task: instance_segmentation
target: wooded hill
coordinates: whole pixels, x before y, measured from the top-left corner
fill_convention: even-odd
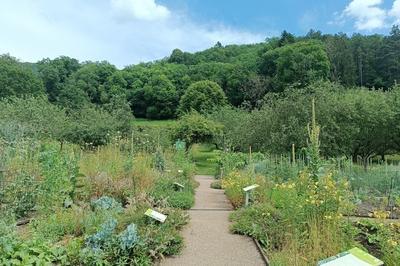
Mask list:
[[[288,88],[302,88],[316,81],[325,80],[339,83],[345,87],[363,86],[378,89],[388,89],[400,79],[400,28],[394,25],[389,35],[367,35],[355,34],[351,36],[342,33],[331,35],[312,30],[304,36],[297,37],[285,31],[279,37],[266,39],[263,43],[244,45],[223,45],[219,42],[213,47],[203,51],[194,53],[184,52],[178,49],[173,50],[170,56],[157,61],[128,66],[120,70],[108,62],[83,62],[64,56],[53,59],[44,59],[36,63],[22,63],[7,54],[0,57],[0,98],[30,94],[36,95],[46,93],[49,101],[68,109],[78,109],[89,103],[102,106],[110,103],[115,99],[128,102],[135,116],[153,119],[164,119],[176,117],[180,99],[191,84],[197,81],[209,80],[217,83],[224,91],[229,102],[234,106],[258,107],[268,92],[280,92]]]

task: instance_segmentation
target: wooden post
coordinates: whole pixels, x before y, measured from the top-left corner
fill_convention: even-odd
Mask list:
[[[292,147],[292,164],[295,164],[296,163],[295,152],[295,145],[293,142]]]
[[[134,147],[133,140],[133,130],[132,128],[131,135],[131,157],[133,154],[133,145]]]
[[[252,158],[252,148],[253,147],[249,146],[249,164],[251,164]]]

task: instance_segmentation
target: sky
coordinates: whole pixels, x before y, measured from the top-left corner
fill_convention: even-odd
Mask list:
[[[23,61],[35,62],[44,58],[53,58],[64,55],[76,58],[82,61],[99,61],[106,60],[120,68],[132,64],[160,59],[169,55],[173,49],[178,48],[184,51],[192,52],[209,48],[219,41],[224,45],[261,42],[270,37],[279,36],[282,31],[286,30],[297,35],[305,35],[311,28],[327,33],[343,32],[349,34],[356,32],[367,34],[379,33],[387,34],[393,24],[400,23],[400,0],[281,0],[277,1],[261,0],[0,0],[0,54],[7,53]]]

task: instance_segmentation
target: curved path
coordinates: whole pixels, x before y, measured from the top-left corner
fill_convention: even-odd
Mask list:
[[[224,194],[223,190],[210,189],[210,184],[214,179],[210,176],[195,176],[196,181],[200,184],[196,191],[195,200],[195,205],[189,212],[191,219],[189,225],[182,231],[186,246],[181,255],[167,258],[160,264],[166,266],[170,266],[210,265],[235,265],[239,266],[250,265],[265,265],[263,260],[254,243],[250,238],[243,236],[231,234],[229,231],[229,214],[232,210],[232,207]]]

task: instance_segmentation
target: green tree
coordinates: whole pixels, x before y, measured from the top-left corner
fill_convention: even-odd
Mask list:
[[[48,97],[51,102],[58,102],[60,94],[62,93],[65,88],[66,83],[70,76],[74,73],[80,68],[80,64],[78,60],[66,56],[62,56],[52,60],[47,58],[42,60],[37,63],[39,74],[44,84],[46,91]]]
[[[380,88],[384,85],[381,77],[379,77],[379,71],[377,62],[379,58],[378,53],[381,49],[382,44],[383,40],[382,36],[377,34],[368,36],[364,36],[360,34],[354,34],[351,39],[351,47],[353,55],[355,61],[357,76],[356,83],[358,86],[373,87]]]
[[[182,97],[180,101],[179,108],[180,113],[185,113],[194,110],[201,113],[208,113],[214,109],[218,107],[222,106],[226,104],[226,97],[223,91],[217,83],[207,80],[196,82],[189,86],[185,93]]]
[[[209,143],[213,141],[217,137],[222,135],[222,125],[206,118],[206,117],[196,112],[192,112],[184,115],[179,119],[177,124],[174,130],[173,136],[175,139],[179,139],[185,141],[187,145],[187,148],[196,143]]]
[[[117,94],[110,98],[109,103],[108,103],[104,105],[104,109],[108,111],[113,117],[118,118],[118,121],[116,125],[116,130],[125,133],[129,132],[131,128],[131,124],[133,117],[129,104],[127,101],[125,96]]]
[[[328,56],[330,60],[331,64],[331,80],[339,82],[345,85],[352,86],[356,85],[356,67],[350,45],[350,41],[345,34],[336,34],[336,35],[328,37],[325,42]]]
[[[43,84],[39,78],[33,73],[32,69],[29,68],[20,63],[17,59],[8,55],[0,55],[0,98],[12,96],[33,95],[39,95],[44,93],[44,89]]]
[[[0,136],[8,141],[15,141],[21,138],[27,137],[39,139],[54,139],[62,141],[65,137],[64,133],[66,129],[70,125],[64,109],[50,103],[45,95],[34,97],[35,96],[20,97],[12,97],[0,100]]]
[[[74,79],[69,79],[66,83],[62,85],[62,89],[58,92],[57,99],[55,103],[60,106],[65,107],[68,112],[72,110],[77,110],[90,103],[90,99],[86,93],[82,88],[77,85],[77,81]]]
[[[99,105],[105,103],[101,100],[109,98],[109,97],[104,95],[108,93],[105,88],[106,83],[113,74],[117,71],[116,67],[105,61],[101,62],[88,62],[82,65],[82,67],[71,76],[72,82],[78,88],[86,93],[92,103]]]
[[[400,30],[398,25],[393,26],[389,36],[387,36],[383,39],[383,43],[378,53],[378,59],[377,66],[379,74],[379,77],[382,81],[384,87],[387,88],[391,87],[396,81],[400,83]]]
[[[318,41],[311,40],[299,42],[268,51],[263,55],[260,72],[274,79],[273,85],[276,90],[280,91],[289,84],[294,84],[303,87],[317,80],[325,79],[329,76],[330,64],[329,59],[322,43]]]
[[[175,117],[176,113],[176,109],[178,104],[178,95],[174,86],[170,80],[164,75],[153,75],[150,79],[148,83],[143,87],[143,91],[141,95],[143,99],[146,106],[146,117],[152,119],[164,119],[171,118]],[[135,103],[133,101],[133,106]]]
[[[295,39],[294,35],[290,33],[285,30],[282,33],[278,43],[279,47],[286,46],[284,45],[295,43]]]

